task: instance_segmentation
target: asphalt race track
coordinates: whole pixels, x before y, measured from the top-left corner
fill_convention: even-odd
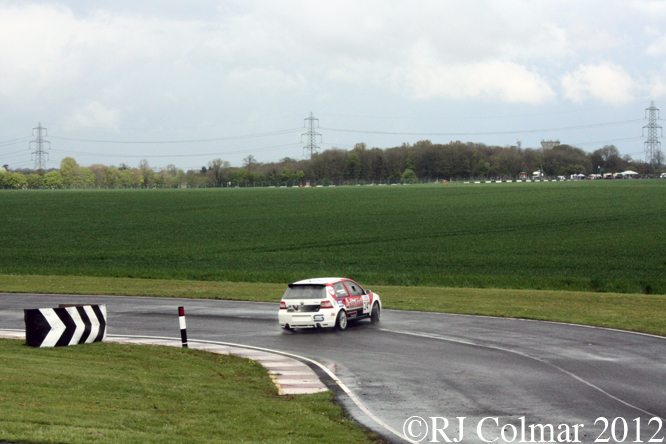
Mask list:
[[[372,413],[391,428],[419,442],[445,442],[462,437],[462,442],[537,442],[552,429],[555,442],[595,442],[598,438],[607,442],[645,442],[666,437],[666,338],[591,327],[512,319],[384,310],[379,326],[364,319],[343,332],[327,330],[287,332],[280,329],[277,320],[278,305],[270,303],[157,298],[0,294],[0,329],[24,329],[23,309],[56,307],[60,303],[106,304],[108,313],[108,334],[180,337],[177,306],[184,305],[189,340],[211,340],[260,347],[296,354],[318,361],[331,369]],[[393,442],[405,442],[364,413],[339,389],[340,401],[357,420]]]

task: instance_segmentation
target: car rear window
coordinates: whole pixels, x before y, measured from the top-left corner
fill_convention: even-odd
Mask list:
[[[326,299],[325,285],[292,285],[284,292],[283,299]]]

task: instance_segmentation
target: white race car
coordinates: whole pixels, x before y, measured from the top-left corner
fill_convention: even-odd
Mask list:
[[[379,296],[369,290],[365,290],[353,280],[344,278],[319,278],[299,281],[289,285],[282,298],[279,311],[279,322],[281,327],[288,330],[296,328],[307,328],[334,327],[339,330],[345,330],[349,320],[369,318],[372,323],[378,323],[382,307]]]

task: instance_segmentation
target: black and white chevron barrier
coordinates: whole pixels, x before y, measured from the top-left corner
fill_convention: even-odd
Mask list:
[[[26,345],[34,347],[53,347],[105,341],[106,335],[106,305],[84,305],[56,308],[34,309],[25,309],[24,314],[26,329]]]

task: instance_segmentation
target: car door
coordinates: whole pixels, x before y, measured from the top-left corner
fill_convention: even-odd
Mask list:
[[[349,295],[345,304],[349,316],[352,317],[358,316],[369,312],[369,301],[361,286],[352,280],[345,280],[344,283],[348,291]]]

